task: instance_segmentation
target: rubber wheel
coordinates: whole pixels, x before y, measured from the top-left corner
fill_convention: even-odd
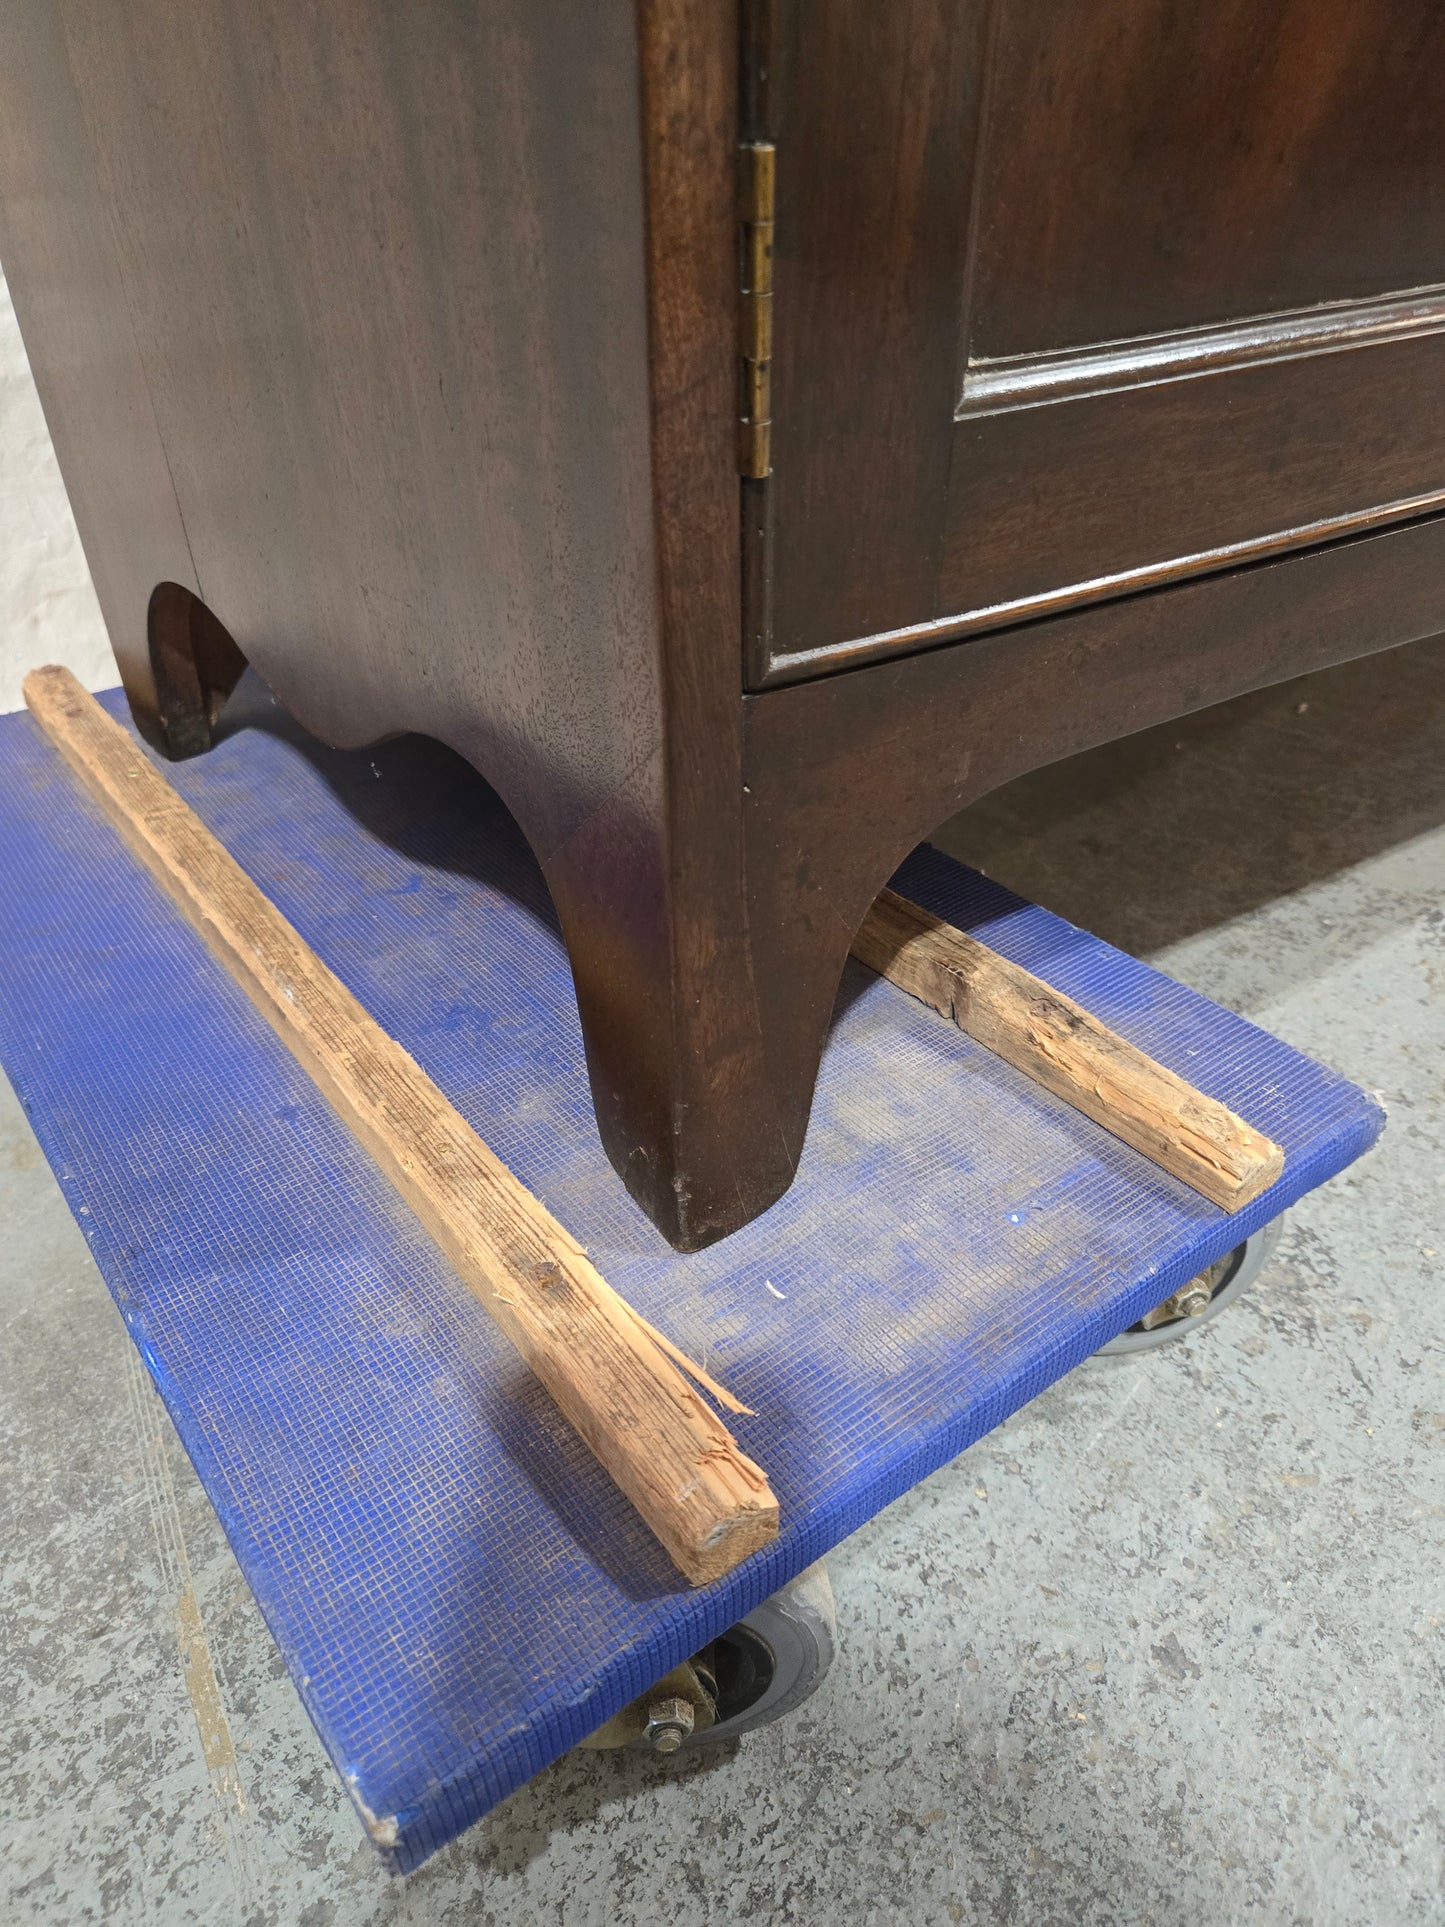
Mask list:
[[[1243,1293],[1273,1254],[1281,1234],[1283,1219],[1276,1217],[1210,1268],[1212,1275],[1212,1295],[1207,1309],[1193,1317],[1182,1317],[1146,1330],[1137,1323],[1101,1347],[1096,1357],[1128,1356],[1182,1340],[1213,1318]]]
[[[688,1751],[731,1739],[769,1724],[796,1709],[818,1689],[832,1662],[836,1648],[836,1610],[826,1565],[819,1560],[694,1657],[693,1666],[716,1686],[717,1722],[683,1743]]]

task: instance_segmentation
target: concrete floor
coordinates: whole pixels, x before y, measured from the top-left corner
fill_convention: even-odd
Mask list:
[[[40,403],[29,370],[8,288],[0,276],[0,713],[21,707],[22,676],[40,663],[63,661],[91,689],[111,686],[117,680],[113,658]]]
[[[1378,1152],[1292,1213],[1279,1257],[1240,1307],[1163,1354],[1084,1367],[856,1535],[832,1557],[842,1649],[831,1679],[800,1716],[702,1764],[574,1756],[544,1774],[404,1886],[383,1877],[307,1723],[220,1533],[13,1099],[0,1108],[0,1386],[4,1527],[0,1916],[6,1923],[351,1923],[951,1922],[1426,1923],[1445,1920],[1441,1628],[1445,1610],[1445,1311],[1437,1284],[1445,1239],[1445,647],[1437,641],[1266,692],[1022,781],[964,814],[939,840],[1040,900],[1141,953],[1383,1093],[1392,1121]]]

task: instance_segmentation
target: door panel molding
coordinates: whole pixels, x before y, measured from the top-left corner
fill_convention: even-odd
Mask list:
[[[1445,285],[1354,303],[1331,304],[1275,315],[1251,318],[1219,327],[1182,330],[1036,355],[971,359],[954,419],[1006,413],[1012,410],[1222,373],[1251,365],[1287,361],[1428,335],[1445,330]]]
[[[1261,541],[1253,539],[1025,597],[808,650],[775,653],[754,686],[761,689],[787,685],[989,634],[1096,604],[1163,588],[1173,583],[1236,570],[1251,563],[1270,563],[1293,551],[1320,549],[1394,525],[1404,525],[1445,511],[1444,488],[1376,506],[1371,509],[1283,531]]]

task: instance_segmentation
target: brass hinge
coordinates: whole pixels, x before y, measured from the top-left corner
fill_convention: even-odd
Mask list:
[[[760,480],[770,474],[773,313],[773,251],[775,200],[775,147],[770,141],[743,144],[739,151],[740,273],[739,349],[740,396],[739,459],[742,476]]]

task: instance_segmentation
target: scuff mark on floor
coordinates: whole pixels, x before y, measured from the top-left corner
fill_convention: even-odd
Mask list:
[[[193,1584],[187,1583],[177,1607],[177,1635],[186,1687],[196,1720],[205,1762],[218,1797],[242,1814],[247,1810],[239,1769],[239,1765]]]
[[[215,1799],[223,1848],[243,1916],[249,1912],[258,1888],[259,1851],[222,1690],[190,1567],[186,1539],[177,1502],[169,1455],[174,1437],[168,1416],[139,1355],[128,1347],[126,1368],[128,1404],[139,1450],[139,1464],[164,1589],[176,1598],[175,1629],[183,1681],[196,1723],[202,1757]]]

